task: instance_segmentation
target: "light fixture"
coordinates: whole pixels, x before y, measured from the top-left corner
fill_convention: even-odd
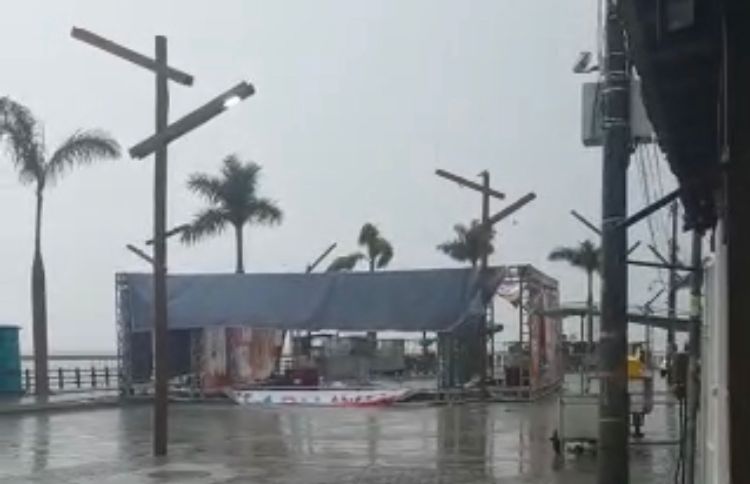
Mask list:
[[[572,69],[574,73],[580,74],[585,73],[589,73],[598,70],[600,66],[596,65],[590,66],[592,56],[591,52],[587,51],[581,51],[577,57]]]
[[[228,98],[224,101],[224,108],[227,109],[240,103],[241,101],[240,97],[235,95]]]

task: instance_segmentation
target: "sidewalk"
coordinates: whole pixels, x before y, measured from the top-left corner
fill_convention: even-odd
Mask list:
[[[103,390],[94,392],[78,392],[60,393],[51,395],[45,400],[41,400],[34,396],[10,397],[4,397],[0,398],[0,416],[4,415],[46,411],[54,411],[111,407],[121,404],[117,390]]]

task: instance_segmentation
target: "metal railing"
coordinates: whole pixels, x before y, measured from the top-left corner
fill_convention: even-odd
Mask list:
[[[87,392],[99,390],[113,390],[118,388],[119,380],[117,357],[113,355],[89,354],[79,355],[50,355],[49,360],[49,368],[48,375],[49,387],[52,392]],[[32,394],[35,390],[35,378],[33,364],[33,358],[29,356],[22,356],[22,388],[25,393]]]

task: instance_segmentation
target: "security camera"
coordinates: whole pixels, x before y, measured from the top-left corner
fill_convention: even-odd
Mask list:
[[[588,73],[597,70],[599,66],[590,66],[592,56],[591,52],[587,51],[581,51],[577,57],[572,69],[574,73]]]

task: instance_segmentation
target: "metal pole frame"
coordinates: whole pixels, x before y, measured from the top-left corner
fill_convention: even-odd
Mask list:
[[[685,478],[687,484],[694,484],[696,480],[697,428],[698,410],[700,397],[701,373],[700,369],[701,363],[701,342],[702,306],[702,295],[703,277],[701,265],[702,261],[702,233],[694,230],[692,238],[691,265],[698,267],[696,271],[692,273],[691,284],[691,307],[690,316],[691,322],[689,334],[689,354],[687,384],[687,400],[686,405],[687,417],[685,455]]]
[[[621,2],[614,0],[604,0],[606,21],[605,56],[602,72],[604,79],[604,132],[602,182],[602,280],[601,311],[598,361],[601,378],[601,390],[599,396],[599,415],[597,484],[627,484],[629,480],[629,406],[627,368],[628,340],[627,299],[628,293],[627,248],[627,230],[623,223],[627,216],[627,169],[631,151],[630,114],[630,69],[624,29],[618,13]]]
[[[676,300],[677,274],[674,267],[678,264],[677,255],[678,250],[677,243],[677,220],[679,208],[678,201],[673,201],[670,207],[671,223],[672,221],[669,260],[668,289],[667,299],[668,301],[668,318],[673,319],[676,317]],[[672,374],[671,369],[672,357],[676,350],[675,336],[676,334],[674,325],[670,325],[667,334],[667,346],[666,351],[669,367],[669,382],[671,383]]]
[[[129,297],[127,279],[124,274],[116,274],[115,279],[115,307],[117,339],[117,358],[118,388],[121,398],[126,398],[132,395],[132,371],[131,364],[132,358],[131,347],[132,333],[130,321],[130,316],[127,303]]]

